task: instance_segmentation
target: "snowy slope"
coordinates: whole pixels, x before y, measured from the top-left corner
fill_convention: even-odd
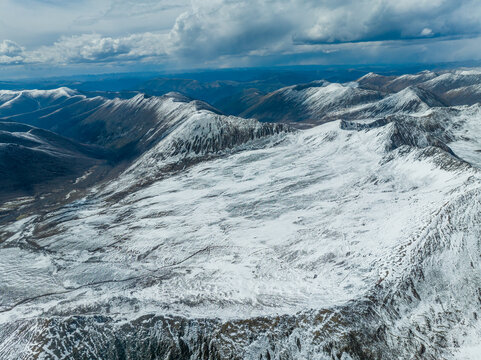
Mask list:
[[[311,131],[291,136],[277,147],[246,152],[224,159],[201,164],[182,174],[159,182],[132,194],[117,204],[97,202],[83,206],[58,224],[56,219],[63,214],[50,214],[47,224],[52,222],[63,229],[59,235],[40,239],[40,245],[57,253],[66,252],[61,261],[75,261],[59,275],[67,287],[79,286],[88,278],[89,258],[93,256],[110,267],[104,275],[95,266],[96,278],[147,273],[179,262],[190,255],[201,252],[174,272],[181,272],[162,285],[160,294],[156,285],[139,290],[138,300],[168,302],[180,313],[205,314],[214,304],[217,317],[219,304],[228,316],[246,308],[254,315],[283,311],[298,311],[307,306],[317,308],[338,303],[359,296],[378,280],[380,270],[370,264],[382,259],[406,236],[407,224],[413,222],[411,211],[417,214],[439,207],[452,186],[446,186],[446,181],[458,186],[471,174],[452,176],[426,163],[427,172],[401,174],[399,167],[405,170],[414,165],[404,164],[399,160],[379,166],[390,140],[391,125],[366,132],[340,131],[339,123],[335,122]],[[93,234],[99,232],[97,225],[114,224],[101,238]],[[116,242],[120,240],[111,251],[87,253]],[[198,300],[186,307],[181,300],[190,294]],[[414,190],[427,182],[431,183],[425,195]],[[203,292],[207,280],[217,289],[211,293]],[[404,181],[395,184],[388,180],[404,176]],[[345,287],[335,287],[348,274]],[[144,261],[131,263],[137,257]],[[262,286],[266,281],[275,286]],[[419,211],[413,211],[413,206],[419,206]],[[363,208],[363,217],[357,216]],[[115,218],[123,220],[116,225]],[[346,242],[340,248],[338,241]],[[392,190],[395,185],[403,189]],[[383,238],[374,235],[384,233]]]
[[[375,124],[364,129],[346,129],[338,120],[312,129],[278,137],[268,145],[200,163],[115,200],[96,196],[75,202],[53,213],[30,216],[2,228],[3,243],[0,252],[2,278],[9,279],[1,285],[2,300],[0,320],[2,324],[0,354],[10,359],[9,350],[25,341],[31,354],[52,350],[58,356],[62,347],[95,357],[105,348],[111,321],[127,323],[140,319],[178,326],[176,315],[200,320],[197,326],[208,328],[210,336],[218,331],[233,342],[217,339],[216,351],[235,351],[242,357],[257,358],[275,341],[274,355],[284,351],[294,358],[306,358],[310,352],[326,351],[329,341],[333,350],[343,349],[352,355],[366,347],[374,352],[403,354],[418,351],[421,343],[409,333],[419,323],[420,336],[438,336],[437,329],[419,321],[431,311],[439,311],[439,321],[443,322],[442,307],[434,304],[437,295],[446,298],[444,312],[471,310],[475,303],[464,306],[474,288],[481,284],[467,272],[462,273],[474,283],[467,288],[445,289],[450,275],[459,266],[470,268],[464,257],[465,251],[480,251],[472,240],[480,235],[476,223],[479,195],[480,171],[438,147],[398,135],[400,130],[395,121]],[[444,346],[423,349],[434,356],[447,357],[463,339],[462,333],[478,322],[472,317],[450,330],[443,330]],[[74,329],[97,329],[103,336],[80,335],[93,346],[87,347],[73,337],[55,337],[68,330],[62,326],[75,321]],[[341,334],[351,331],[361,338],[375,330],[384,335],[384,339],[367,338],[359,350]],[[195,333],[181,337],[191,351],[204,344]],[[299,324],[292,336],[279,330],[295,316]],[[40,342],[33,324],[53,335],[52,342]],[[257,322],[280,324],[269,333],[254,330]],[[104,331],[88,314],[107,317]],[[404,122],[404,130],[412,134],[426,130]],[[238,338],[249,334],[257,340],[246,345]],[[396,307],[379,307],[383,297]],[[41,247],[42,253],[28,245],[32,242]],[[120,333],[129,336],[129,328],[119,328]],[[57,319],[47,325],[42,322],[44,318]],[[326,333],[325,339],[315,337],[316,332]],[[396,334],[407,339],[403,343],[395,339]],[[120,177],[111,186],[122,186]],[[255,319],[250,324],[236,319]],[[193,124],[196,134],[204,132]],[[375,316],[367,316],[363,311],[372,311]],[[480,261],[476,259],[472,265],[475,270]]]
[[[118,191],[119,190],[125,191],[126,187],[138,186],[140,183],[145,184],[176,170],[183,169],[190,165],[210,157],[216,157],[247,149],[260,148],[272,142],[282,139],[283,135],[290,130],[288,126],[281,124],[260,123],[255,120],[215,114],[210,111],[193,111],[169,127],[162,140],[136,160],[122,175],[117,183],[108,184],[107,189]],[[151,137],[157,136],[154,132]]]

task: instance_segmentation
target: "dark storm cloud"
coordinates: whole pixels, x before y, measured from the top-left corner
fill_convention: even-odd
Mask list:
[[[248,2],[230,1],[210,1],[197,2],[197,5],[177,18],[176,22],[169,34],[169,49],[172,53],[187,56],[194,54],[203,58],[209,58],[226,55],[245,55],[252,51],[257,52],[284,46],[290,43],[291,34],[296,31],[297,21],[292,11],[298,12],[292,2],[286,1],[260,1],[252,0]]]

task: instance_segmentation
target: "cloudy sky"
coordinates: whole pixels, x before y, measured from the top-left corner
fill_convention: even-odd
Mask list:
[[[122,69],[129,71],[164,70],[289,65],[432,63],[481,59],[481,1],[476,0],[172,0],[0,0],[0,74],[24,74],[73,70],[88,72],[116,71]]]

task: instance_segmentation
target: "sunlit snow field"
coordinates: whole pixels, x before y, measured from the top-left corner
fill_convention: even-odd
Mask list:
[[[101,198],[77,201],[44,219],[41,225],[47,228],[36,241],[44,251],[39,252],[16,246],[35,233],[31,225],[33,218],[12,225],[22,229],[5,241],[13,246],[0,249],[0,270],[2,299],[3,321],[49,313],[101,312],[133,316],[143,313],[177,314],[188,316],[230,318],[272,314],[293,313],[307,309],[329,307],[360,297],[387,277],[403,271],[392,265],[399,253],[399,249],[422,229],[436,211],[456,193],[456,189],[475,173],[440,170],[429,158],[418,157],[420,150],[385,152],[391,125],[368,131],[345,131],[335,122],[287,135],[279,144],[260,150],[247,151],[195,165],[181,173],[157,182],[115,202]]]

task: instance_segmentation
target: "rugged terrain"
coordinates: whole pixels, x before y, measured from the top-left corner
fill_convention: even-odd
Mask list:
[[[206,103],[174,93],[151,97],[140,94],[123,99],[89,95],[65,88],[48,91],[4,91],[0,98],[2,148],[23,149],[43,155],[26,158],[17,174],[10,169],[16,162],[7,157],[4,182],[16,190],[30,168],[35,182],[28,196],[11,193],[11,198],[0,207],[0,359],[344,359],[475,359],[481,348],[481,248],[481,106],[475,90],[481,83],[481,71],[461,70],[440,73],[428,72],[397,77],[368,74],[356,81],[342,84],[322,81],[287,87],[237,103],[237,109],[248,106],[239,117],[226,115]],[[53,177],[62,183],[66,192],[51,199]],[[88,186],[75,186],[93,176]]]

